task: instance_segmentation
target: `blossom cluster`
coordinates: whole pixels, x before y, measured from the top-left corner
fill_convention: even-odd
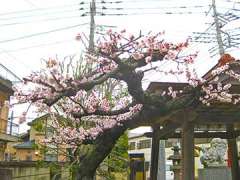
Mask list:
[[[213,70],[212,73],[213,79],[208,82],[207,84],[203,84],[201,87],[203,92],[204,92],[204,96],[200,97],[200,101],[208,106],[212,103],[212,102],[217,101],[225,103],[231,103],[236,104],[240,102],[240,95],[236,92],[231,92],[232,83],[239,84],[240,80],[240,75],[234,71],[239,69],[233,66],[232,66],[233,64],[232,64],[227,63]],[[238,66],[239,66],[238,62],[233,65]],[[236,82],[231,81],[235,78]],[[233,68],[230,68],[230,64],[232,67]],[[225,80],[228,79],[228,81]],[[223,83],[226,82],[228,83]]]
[[[174,90],[170,85],[168,88],[168,91],[164,91],[160,94],[163,96],[169,96],[173,98],[176,98],[178,94],[184,92],[181,90]]]
[[[178,55],[180,51],[181,51],[188,46],[188,41],[182,43],[178,43],[174,44],[175,43],[166,42],[163,38],[163,33],[151,34],[151,33],[146,36],[140,35],[136,37],[132,35],[127,35],[125,30],[119,33],[109,30],[106,36],[98,43],[97,47],[100,54],[103,54],[111,59],[116,61],[117,57],[122,57],[135,60],[136,61],[144,60],[147,64],[151,62],[155,55],[161,55],[165,57],[165,59],[175,60],[179,59]],[[184,58],[187,63],[193,62],[194,56],[189,57]]]
[[[112,61],[107,58],[99,58],[98,61],[99,66],[98,71],[102,73],[106,73],[110,72],[115,69],[117,68],[117,64],[113,61]]]
[[[225,65],[219,67],[213,70],[211,73],[213,76],[219,75],[229,69],[229,64],[225,64]]]
[[[211,101],[216,100],[220,101],[221,102],[228,102],[228,103],[232,102],[232,96],[229,92],[229,90],[231,86],[231,84],[227,84],[223,86],[221,83],[218,83],[215,88],[214,85],[210,84],[207,86],[202,86],[202,89],[205,94],[203,97],[200,97],[200,101],[208,106],[209,106]]]
[[[66,126],[61,126],[56,119],[54,122],[55,131],[53,136],[48,138],[43,142],[48,143],[65,144],[70,146],[73,147],[84,142],[84,141],[88,140],[90,141],[95,139],[102,133],[108,129],[110,129],[114,127],[115,126],[120,126],[125,121],[129,119],[141,111],[142,107],[141,103],[136,105],[130,108],[128,112],[123,114],[111,116],[90,116],[85,118],[85,121],[90,122],[92,122],[93,125],[89,128],[85,128],[82,126],[78,128],[74,127]],[[57,117],[53,117],[53,119],[55,118]]]

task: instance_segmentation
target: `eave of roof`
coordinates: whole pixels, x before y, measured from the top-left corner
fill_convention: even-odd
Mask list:
[[[13,147],[17,149],[33,149],[35,144],[35,142],[33,139],[32,141],[22,142],[24,143],[18,144],[14,146]]]

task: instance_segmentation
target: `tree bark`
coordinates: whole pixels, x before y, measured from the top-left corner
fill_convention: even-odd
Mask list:
[[[86,176],[82,177],[84,176],[80,176],[82,175],[78,173],[80,172],[76,172],[75,177],[76,180],[94,180],[94,175],[90,175]],[[74,179],[74,178],[73,177],[73,179]]]
[[[80,163],[77,168],[73,174],[74,175],[76,180],[93,180],[94,178],[95,173],[100,164],[107,156],[111,151],[119,137],[124,133],[127,128],[126,126],[121,126],[114,128],[106,132],[91,145],[82,145],[79,152],[81,153],[79,159]]]

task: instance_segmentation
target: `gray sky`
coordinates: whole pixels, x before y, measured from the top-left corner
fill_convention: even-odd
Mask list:
[[[81,53],[82,47],[81,43],[75,40],[75,35],[82,32],[89,33],[89,16],[81,17],[82,14],[89,12],[89,1],[73,0],[9,0],[1,2],[0,11],[0,62],[21,77],[26,75],[40,67],[42,58],[54,57],[57,55],[60,59],[68,55]],[[122,0],[122,3],[113,3],[117,0],[104,0],[107,2],[114,2],[104,4],[99,2],[101,0],[97,0],[97,12],[101,13],[110,14],[109,16],[96,16],[96,25],[107,25],[116,26],[116,29],[126,29],[133,33],[138,33],[140,29],[144,33],[151,31],[157,32],[165,30],[167,39],[174,41],[179,41],[184,40],[194,32],[202,32],[210,25],[205,23],[213,22],[210,15],[206,16],[205,12],[209,11],[209,4],[212,2],[208,0],[136,0]],[[188,52],[192,52],[199,51],[199,56],[196,65],[201,76],[216,63],[218,57],[210,58],[208,51],[209,46],[204,44],[194,43],[189,48]],[[240,1],[217,0],[218,12],[226,12],[230,8],[240,9]],[[167,79],[162,75],[156,74],[149,79],[144,82],[157,81],[182,81],[174,76]],[[239,28],[240,21],[236,21],[226,26],[224,29]],[[233,55],[240,57],[237,51],[232,51]],[[22,125],[20,131],[24,131],[27,125]],[[123,16],[115,16],[112,14],[126,14]],[[79,5],[80,2],[85,2],[85,5]],[[103,11],[102,6],[109,9]],[[124,8],[119,10],[115,8]],[[171,66],[170,64],[165,66]]]

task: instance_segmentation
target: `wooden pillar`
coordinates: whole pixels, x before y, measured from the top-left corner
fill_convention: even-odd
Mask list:
[[[194,180],[194,170],[195,172],[194,165],[194,124],[191,122],[187,122],[187,121],[183,124],[182,133],[182,169],[183,167],[182,174],[182,180]]]
[[[230,163],[232,176],[232,180],[236,180],[240,179],[239,165],[238,162],[238,150],[236,141],[236,137],[234,135],[234,129],[233,125],[229,125],[227,128],[228,133],[232,134],[232,138],[230,139],[228,139],[228,156]]]
[[[156,127],[152,127],[153,131],[152,136],[152,140],[151,157],[151,161],[150,176],[151,180],[157,180],[158,171],[158,167],[159,151],[159,138],[157,136],[157,131],[159,131],[159,126],[154,126]]]

